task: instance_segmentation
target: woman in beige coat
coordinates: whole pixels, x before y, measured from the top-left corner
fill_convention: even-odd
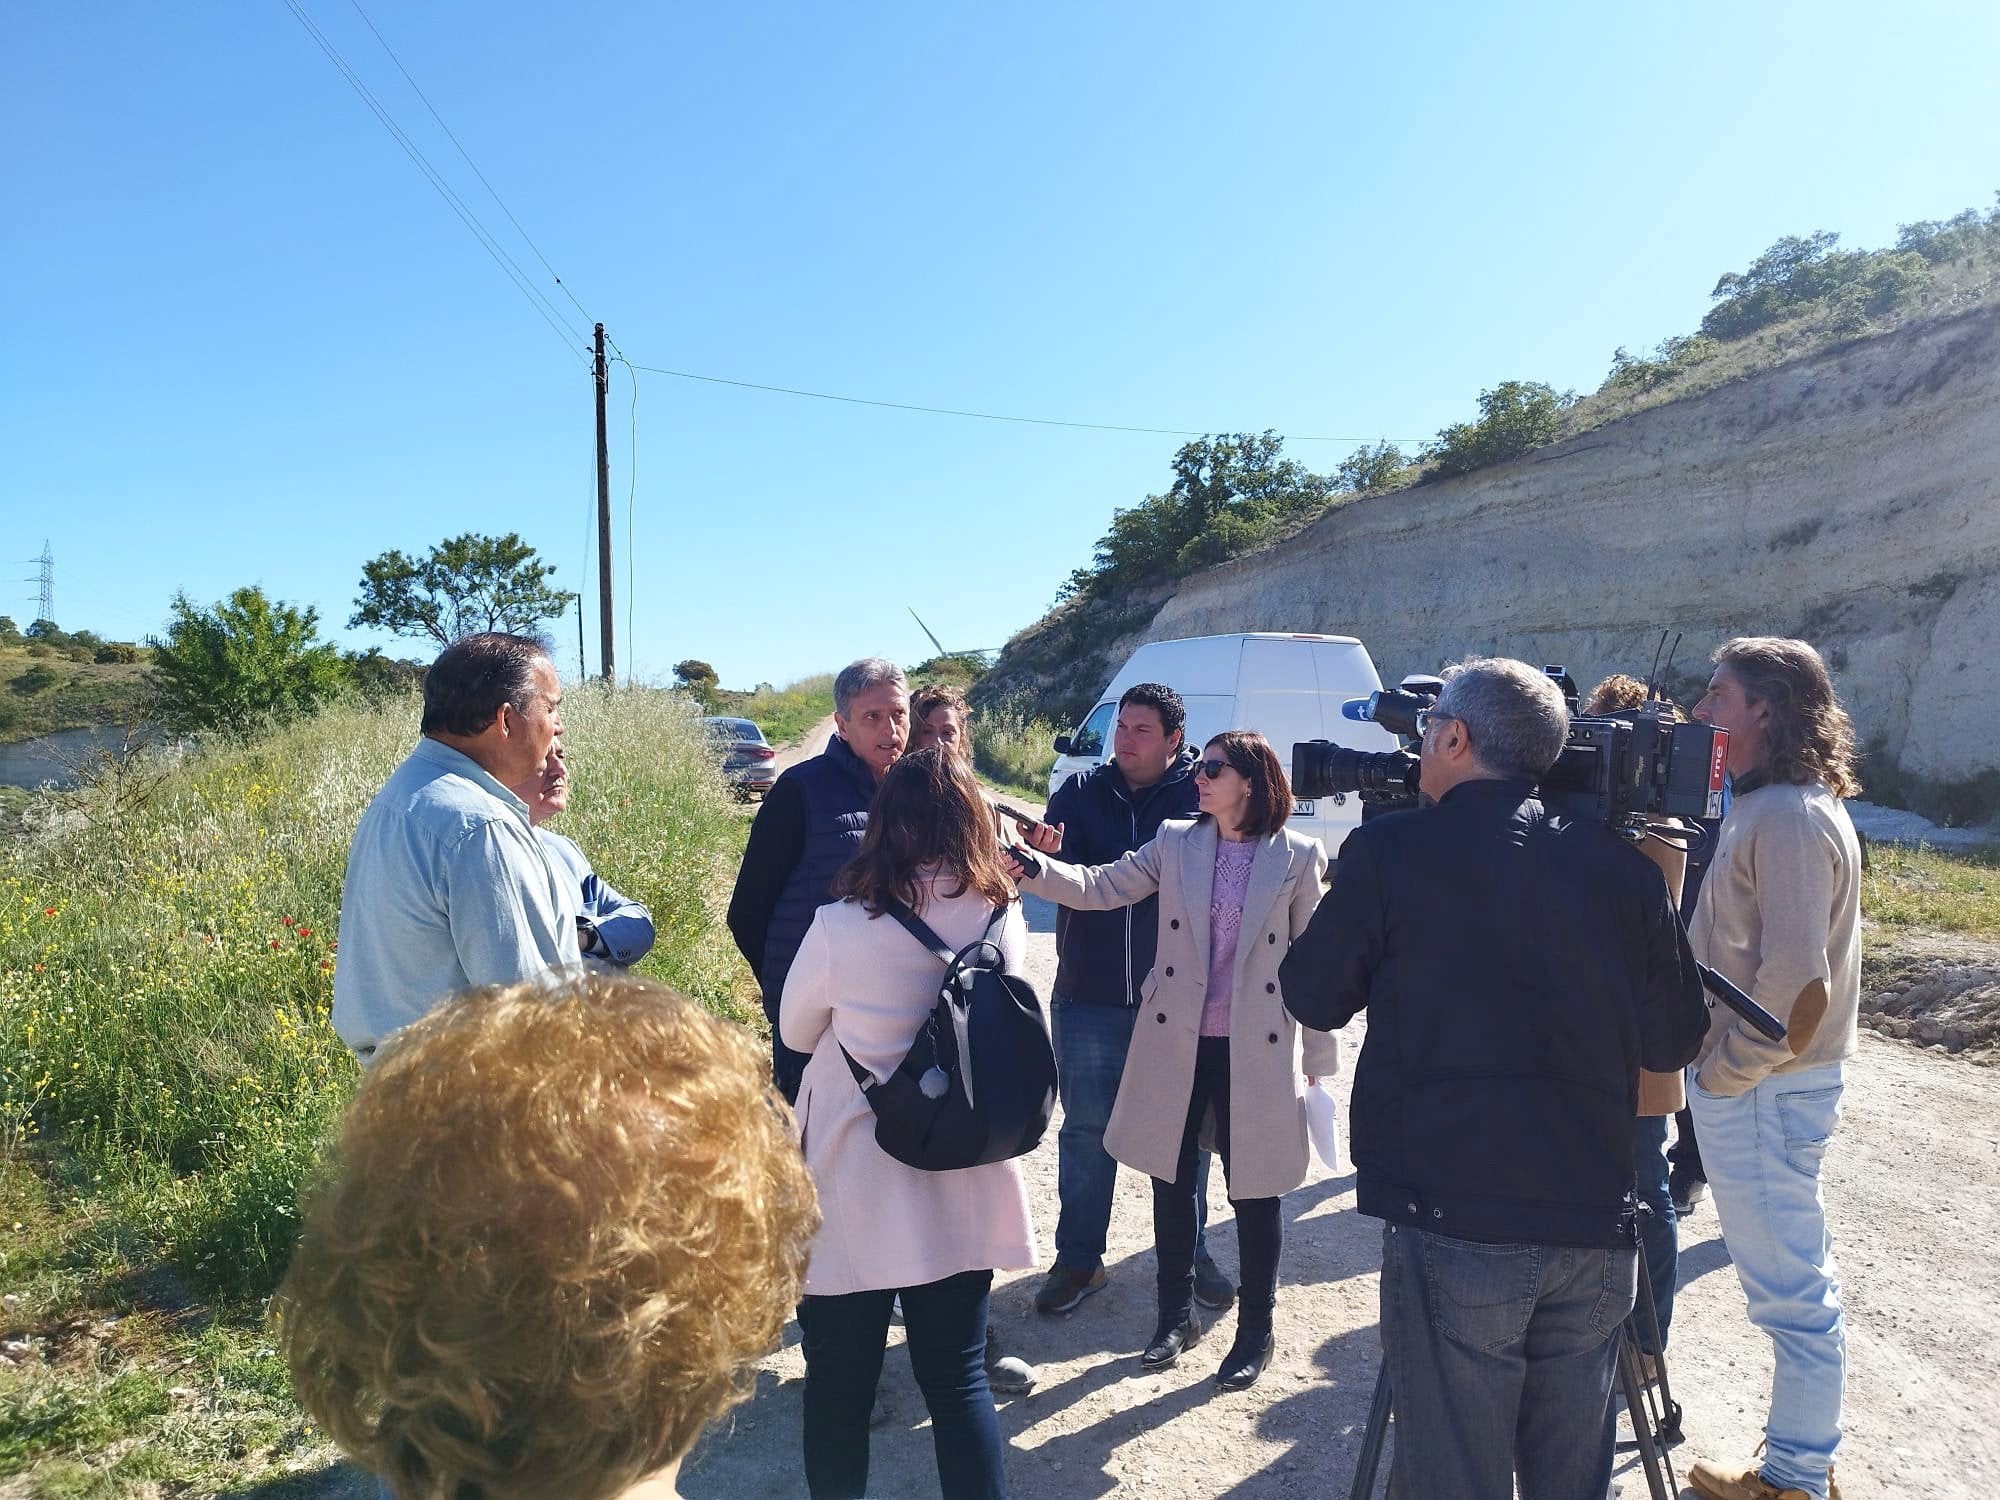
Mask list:
[[[1228,731],[1209,742],[1197,770],[1200,816],[1192,821],[1168,821],[1155,839],[1111,865],[1088,867],[1041,860],[1032,874],[1016,859],[1023,889],[1073,909],[1110,909],[1159,893],[1159,941],[1104,1143],[1114,1158],[1152,1176],[1160,1322],[1141,1359],[1147,1371],[1170,1367],[1203,1333],[1192,1302],[1196,1217],[1195,1156],[1204,1121],[1211,1113],[1237,1219],[1241,1265],[1236,1339],[1215,1375],[1219,1387],[1239,1390],[1256,1383],[1273,1353],[1272,1323],[1280,1239],[1279,1196],[1303,1182],[1308,1160],[1304,1081],[1338,1070],[1338,1040],[1324,1032],[1307,1032],[1301,1061],[1300,1030],[1283,1006],[1278,966],[1319,902],[1328,859],[1316,839],[1286,829],[1292,796],[1270,743],[1252,731]]]

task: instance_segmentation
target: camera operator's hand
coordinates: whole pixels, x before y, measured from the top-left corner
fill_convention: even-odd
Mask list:
[[[1040,853],[1053,855],[1061,851],[1066,824],[1051,825],[1041,822],[1017,820],[1017,825],[1029,847]]]
[[[1009,876],[1017,882],[1033,877],[1041,873],[1040,863],[1029,851],[1013,846],[1003,846],[1001,851]]]

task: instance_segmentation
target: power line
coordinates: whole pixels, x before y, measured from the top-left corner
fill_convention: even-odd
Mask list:
[[[597,321],[579,301],[469,154],[357,0],[350,0],[350,4],[363,21],[463,159],[555,282],[589,324]]]
[[[341,75],[495,262],[561,340],[565,349],[587,366],[588,362],[571,341],[575,333],[560,321],[553,304],[533,287],[526,275],[452,189],[374,95],[303,8],[299,0],[283,0],[285,4]]]
[[[1210,432],[1059,419],[937,407],[780,386],[624,362],[630,369],[688,380],[828,401],[928,414],[1008,423],[1153,435],[1204,437],[1214,435]],[[1286,435],[1288,441],[1368,444],[1379,440],[1413,443],[1428,441],[1421,438],[1371,438]]]
[[[635,371],[629,362],[620,357],[620,362],[625,364],[632,383],[631,424],[631,455],[629,480],[626,553],[628,569],[627,599],[628,603],[627,647],[628,657],[627,680],[629,686],[636,663],[636,650],[634,646],[635,570],[633,540],[633,519],[635,502],[638,431],[637,412],[639,389]]]

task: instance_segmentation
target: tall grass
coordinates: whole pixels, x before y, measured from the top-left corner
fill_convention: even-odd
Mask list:
[[[990,781],[1042,801],[1046,799],[1048,777],[1056,758],[1051,742],[1058,731],[1048,720],[1029,714],[1018,701],[1004,701],[976,711],[971,724],[975,767]]]
[[[328,1025],[346,850],[359,813],[415,741],[416,705],[403,699],[376,706],[342,706],[254,741],[185,755],[140,799],[106,785],[38,799],[0,853],[0,1137],[58,1136],[122,1219],[202,1286],[228,1294],[264,1291],[281,1271],[293,1240],[296,1191],[356,1081],[354,1066]],[[639,690],[615,694],[573,689],[564,703],[575,802],[558,825],[579,841],[611,884],[651,906],[660,941],[642,969],[728,1014],[737,965],[718,911],[744,835],[691,710],[676,694]]]
[[[769,741],[779,745],[797,740],[834,710],[832,673],[803,678],[781,689],[763,688],[745,694],[727,693],[717,695],[717,712],[748,718],[757,723]]]

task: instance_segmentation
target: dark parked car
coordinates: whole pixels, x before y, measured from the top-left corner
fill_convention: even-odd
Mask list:
[[[775,752],[754,722],[741,718],[717,716],[705,718],[703,722],[712,746],[721,757],[721,768],[726,779],[740,798],[762,797],[776,781]]]

